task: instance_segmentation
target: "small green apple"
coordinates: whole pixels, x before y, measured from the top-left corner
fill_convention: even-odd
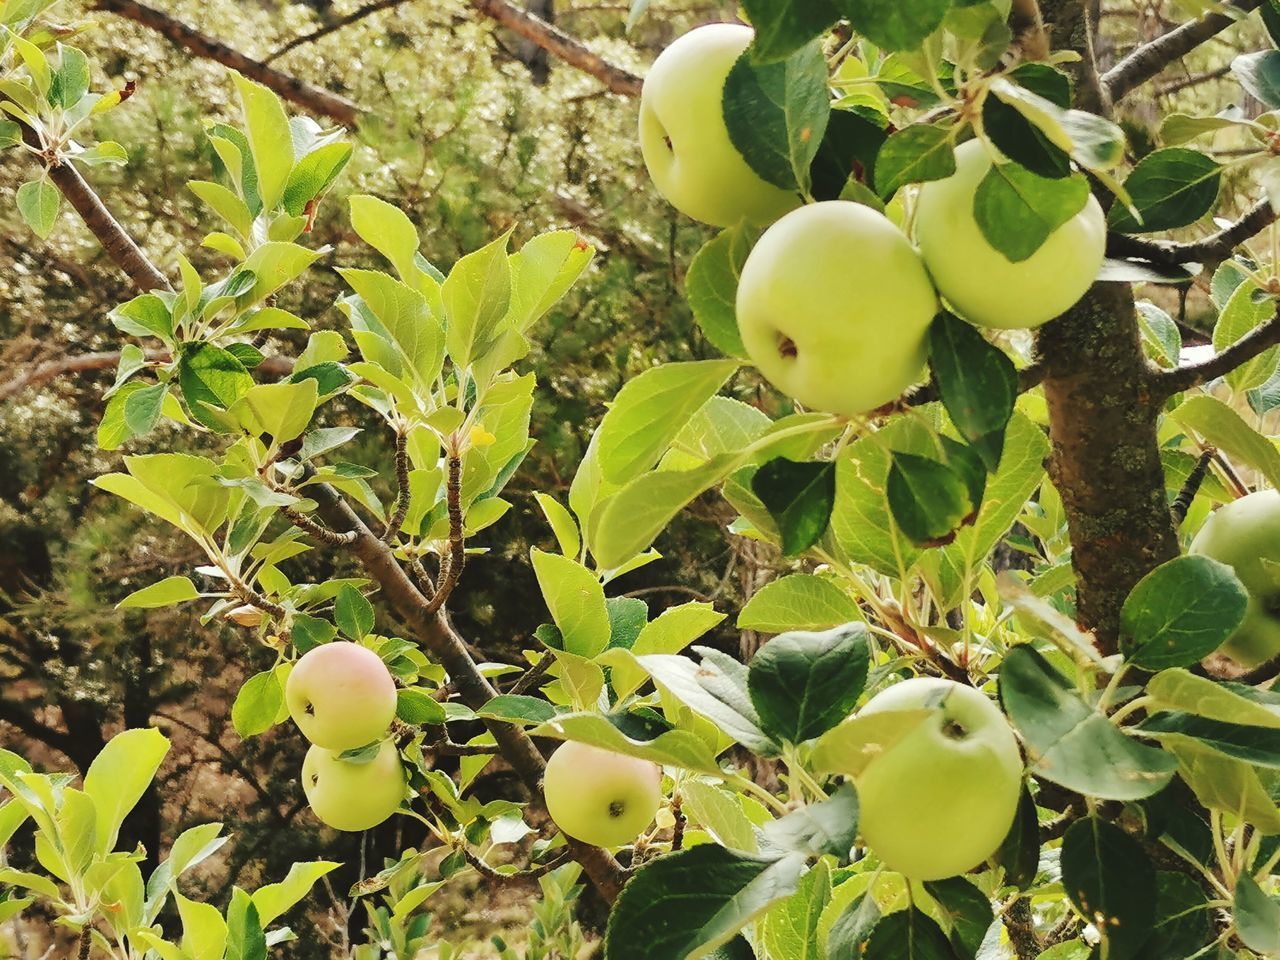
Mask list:
[[[1191,553],[1204,555],[1232,567],[1250,595],[1244,620],[1218,651],[1247,668],[1255,667],[1280,654],[1280,491],[1266,490],[1256,492],[1218,508],[1203,524],[1189,548]]]
[[[644,162],[657,189],[673,206],[693,219],[724,228],[744,221],[763,226],[800,203],[799,195],[771,185],[754,172],[730,140],[723,113],[724,86],[731,68],[750,44],[755,33],[747,26],[720,23],[703,26],[686,33],[665,49],[654,62],[643,84],[640,107],[640,140]]]
[[[397,697],[394,681],[387,667],[374,652],[358,644],[346,641],[336,641],[315,647],[300,658],[289,675],[286,685],[286,701],[290,714],[306,738],[315,745],[339,752],[363,746],[380,739],[385,735],[396,713]]]
[[[980,140],[972,140],[955,149],[957,172],[946,179],[927,182],[921,187],[915,211],[915,235],[930,274],[940,293],[963,318],[976,325],[1004,329],[1037,327],[1065,312],[1082,298],[1096,278],[1105,257],[1106,229],[1104,212],[1091,195],[1082,211],[1054,232],[1028,259],[1014,263],[989,244],[974,216],[974,199],[979,186],[991,167],[991,159]]]
[[[1012,826],[1021,794],[1023,766],[1018,743],[999,708],[982,692],[946,679],[915,678],[900,682],[876,695],[859,711],[858,716],[904,711],[929,710],[930,714],[902,737],[886,744],[856,777],[860,808],[860,831],[866,844],[889,868],[917,881],[933,880],[958,875],[976,867],[995,852]]]
[[[544,794],[548,813],[562,832],[583,842],[604,847],[616,847],[630,843],[652,822],[660,802],[661,769],[654,763],[619,754],[579,742],[569,741],[559,747],[548,762],[544,779]]]
[[[765,232],[748,257],[741,272],[736,299],[737,321],[747,353],[763,374],[778,390],[811,408],[846,415],[862,414],[894,400],[921,377],[926,356],[926,332],[938,308],[936,294],[921,259],[903,233],[884,216],[864,205],[846,201],[829,201],[809,205],[787,214]]]
[[[313,811],[322,822],[337,830],[356,832],[372,828],[386,820],[397,810],[405,796],[406,779],[397,748],[390,739],[382,742],[375,757],[367,763],[358,763],[340,759],[340,752],[312,745],[305,756],[302,771],[303,792]]]

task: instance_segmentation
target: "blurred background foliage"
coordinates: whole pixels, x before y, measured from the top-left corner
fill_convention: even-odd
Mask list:
[[[341,26],[371,0],[155,0],[165,13],[277,68],[339,93],[370,111],[348,170],[319,213],[313,240],[333,250],[280,304],[322,329],[338,327],[336,266],[371,265],[373,257],[348,228],[345,193],[373,193],[402,206],[419,226],[427,258],[444,266],[515,224],[515,244],[547,228],[574,226],[601,250],[587,276],[543,324],[525,366],[536,374],[535,448],[508,491],[516,507],[478,539],[492,554],[470,565],[452,605],[461,630],[491,660],[514,661],[546,613],[527,562],[528,548],[551,540],[531,493],[544,489],[563,500],[588,434],[621,383],[654,363],[713,356],[682,298],[683,272],[708,230],[676,215],[649,186],[634,133],[637,105],[483,19],[463,0],[371,3],[378,11]],[[366,918],[344,917],[346,887],[388,854],[420,840],[400,817],[366,839],[321,832],[296,785],[304,742],[283,727],[244,744],[229,726],[230,701],[243,678],[270,661],[251,632],[227,623],[199,624],[198,611],[115,611],[119,598],[191,564],[191,546],[86,482],[116,467],[120,454],[98,452],[94,436],[110,371],[65,377],[0,399],[0,740],[47,768],[83,770],[113,731],[154,721],[175,743],[155,790],[126,825],[126,842],[142,842],[152,855],[187,825],[219,818],[236,837],[231,853],[198,877],[211,896],[281,874],[290,862],[324,855],[349,866],[310,901],[313,923],[293,922],[305,941],[291,948],[295,956],[344,955]],[[69,2],[58,10],[67,22],[94,21],[77,43],[89,53],[102,82],[138,85],[132,100],[102,120],[97,133],[127,146],[129,166],[95,170],[92,182],[130,233],[171,274],[180,250],[212,274],[220,256],[197,245],[209,226],[205,210],[183,185],[208,176],[213,158],[202,126],[233,115],[233,92],[226,68],[194,57],[139,24]],[[39,362],[116,348],[106,311],[130,292],[70,210],[45,244],[33,239],[7,201],[0,222],[0,389]],[[619,586],[649,603],[652,613],[691,598],[711,600],[730,615],[714,641],[731,652],[755,642],[731,629],[742,601],[785,567],[773,553],[722,532],[732,514],[709,497],[671,526],[657,544],[665,559],[628,576]],[[734,3],[657,0],[629,34],[623,0],[529,0],[529,6],[616,63],[639,73],[672,38],[696,23],[733,17]],[[1225,34],[1164,75],[1155,98],[1137,98],[1124,117],[1137,154],[1166,113],[1220,110],[1239,88],[1221,77],[1235,51],[1259,46],[1257,22]],[[484,890],[435,905],[434,933],[483,944],[496,932],[524,956],[557,956],[529,940],[528,889]],[[1103,7],[1103,64],[1182,21],[1189,10],[1166,0],[1113,0]],[[387,436],[371,429],[354,455],[390,478]],[[19,956],[41,956],[47,934],[30,920],[10,934]],[[23,158],[11,153],[0,167],[0,196],[30,176]],[[361,407],[331,407],[335,421],[371,426]],[[742,398],[768,407],[778,401],[741,377]],[[341,555],[316,552],[314,577],[330,576]],[[481,792],[511,788],[496,762]],[[1197,292],[1192,291],[1185,323],[1195,325]],[[565,921],[543,896],[547,923]],[[162,430],[151,438],[154,450],[170,445]],[[497,956],[493,945],[475,948],[475,956]]]

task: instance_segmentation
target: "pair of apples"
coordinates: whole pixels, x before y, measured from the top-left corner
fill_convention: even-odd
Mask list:
[[[739,281],[735,310],[744,346],[761,373],[782,392],[811,408],[847,415],[859,415],[889,403],[920,379],[926,356],[926,332],[938,310],[939,292],[957,313],[976,325],[1004,329],[1036,327],[1068,310],[1085,294],[1101,267],[1105,250],[1105,216],[1092,196],[1081,212],[1057,229],[1030,258],[1014,263],[990,245],[974,217],[974,196],[994,161],[980,141],[966,142],[956,150],[956,172],[946,179],[928,182],[919,189],[914,212],[916,246],[888,219],[865,205],[839,200],[801,206],[802,197],[762,180],[731,141],[723,110],[725,80],[755,35],[749,26],[711,23],[683,35],[659,55],[644,83],[640,111],[640,141],[646,166],[656,187],[677,209],[702,222],[725,228],[742,222],[769,227],[746,260]]]
[[[350,641],[335,641],[313,648],[300,658],[286,681],[285,701],[296,724],[311,743],[302,767],[303,789],[311,808],[322,822],[338,830],[356,832],[372,828],[393,815],[406,795],[406,779],[396,746],[387,735],[396,713],[397,695],[394,681],[386,665],[372,650]],[[342,753],[375,743],[380,744],[375,754],[364,763],[342,759]]]

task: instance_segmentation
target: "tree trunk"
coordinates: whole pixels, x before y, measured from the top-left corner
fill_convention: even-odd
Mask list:
[[[1178,555],[1179,546],[1167,498],[1156,429],[1160,403],[1151,399],[1150,385],[1153,369],[1143,353],[1132,290],[1127,284],[1099,283],[1072,310],[1043,327],[1036,347],[1047,368],[1044,388],[1049,410],[1052,446],[1051,477],[1063,500],[1069,527],[1078,587],[1078,618],[1084,627],[1094,631],[1101,651],[1114,653],[1118,640],[1119,613],[1125,598],[1137,581],[1155,566]],[[1047,0],[1041,5],[1054,48],[1072,48],[1083,56],[1077,67],[1076,94],[1078,107],[1107,115],[1109,109],[1094,66],[1087,0]]]

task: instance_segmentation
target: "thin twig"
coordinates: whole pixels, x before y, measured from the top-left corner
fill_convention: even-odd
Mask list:
[[[1202,17],[1188,22],[1139,47],[1101,76],[1100,80],[1112,103],[1120,100],[1138,86],[1150,79],[1206,41],[1240,21],[1241,17],[1218,13],[1210,13]],[[1258,8],[1264,0],[1235,0],[1227,5],[1240,15]]]
[[[395,463],[397,490],[397,495],[393,510],[382,536],[383,541],[391,544],[398,536],[407,516],[410,502],[410,460],[407,445],[407,431],[399,430],[396,435],[395,454]]]
[[[547,653],[540,659],[538,663],[526,670],[508,692],[511,695],[523,695],[536,688],[547,675],[554,658],[551,654]]]
[[[332,530],[298,510],[287,506],[282,508],[283,515],[292,523],[300,529],[324,543],[334,546],[348,545],[354,541],[355,537],[352,531],[338,532]]]
[[[312,43],[383,10],[402,5],[412,0],[377,0],[329,23],[307,34],[296,37],[282,45],[262,60],[263,65],[269,64],[300,46]]]
[[[457,584],[465,564],[464,521],[461,505],[461,458],[456,452],[448,455],[448,476],[446,492],[449,523],[449,550],[442,558],[437,590],[429,603],[428,611],[433,614],[440,610]]]
[[[568,862],[571,858],[568,851],[563,851],[548,861],[523,870],[509,873],[499,871],[483,861],[469,846],[462,844],[460,848],[467,863],[489,880],[501,883],[520,883],[534,881]]]
[[[1185,519],[1188,511],[1206,477],[1209,467],[1217,453],[1215,448],[1210,447],[1202,452],[1195,466],[1189,474],[1171,508],[1171,513],[1175,524],[1180,525]]]
[[[1200,240],[1188,242],[1154,241],[1111,232],[1107,239],[1107,255],[1118,258],[1137,258],[1161,265],[1176,265],[1192,263],[1209,264],[1219,262],[1229,257],[1235,248],[1267,228],[1277,219],[1277,213],[1268,200],[1264,199],[1255,204],[1235,222]]]
[[[1164,397],[1204,384],[1223,376],[1280,343],[1280,311],[1276,315],[1209,359],[1198,363],[1184,365],[1158,374],[1153,378],[1158,393]]]
[[[90,956],[92,940],[92,929],[87,923],[82,929],[79,939],[78,956],[78,960],[87,960]]]

